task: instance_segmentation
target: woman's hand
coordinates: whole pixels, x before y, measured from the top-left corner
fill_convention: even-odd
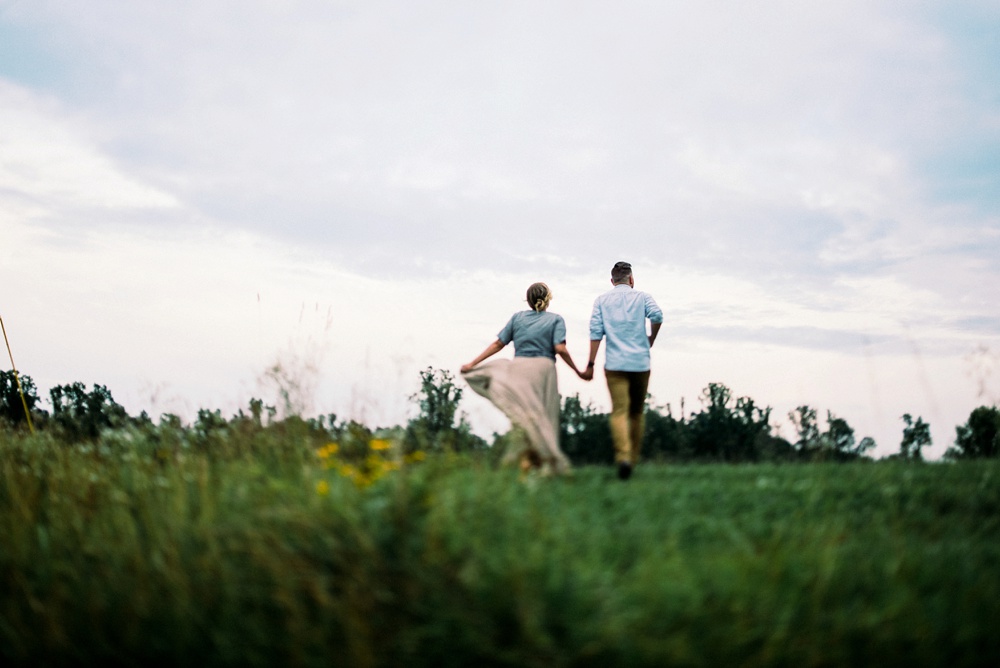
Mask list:
[[[467,363],[469,364],[466,364],[461,367],[461,371],[462,373],[466,373],[470,371],[474,368],[475,365],[471,363]]]

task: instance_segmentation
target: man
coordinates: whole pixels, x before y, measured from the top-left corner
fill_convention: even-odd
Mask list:
[[[612,269],[611,278],[613,289],[601,295],[595,300],[590,322],[590,350],[588,366],[582,377],[589,381],[593,376],[595,362],[602,339],[607,338],[605,373],[612,402],[610,425],[619,479],[628,480],[638,460],[644,432],[644,409],[650,373],[650,349],[654,342],[663,320],[662,311],[651,296],[635,289],[631,265],[626,262],[617,262]],[[650,334],[646,333],[646,319],[651,321]]]

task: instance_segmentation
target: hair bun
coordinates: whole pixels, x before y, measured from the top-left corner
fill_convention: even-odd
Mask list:
[[[548,287],[545,283],[538,282],[531,285],[528,289],[526,295],[526,300],[533,310],[537,312],[544,311],[547,307],[552,295]]]

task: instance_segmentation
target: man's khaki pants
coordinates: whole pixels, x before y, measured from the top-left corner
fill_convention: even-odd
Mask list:
[[[610,429],[614,447],[616,463],[626,462],[633,466],[638,462],[644,433],[644,410],[650,372],[629,372],[604,370],[612,402],[612,410],[610,416]]]

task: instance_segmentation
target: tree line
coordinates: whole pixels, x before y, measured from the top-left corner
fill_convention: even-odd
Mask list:
[[[657,406],[647,397],[643,457],[654,460],[743,462],[782,461],[854,461],[868,458],[876,443],[869,437],[859,438],[846,420],[828,411],[822,421],[817,410],[804,404],[788,414],[795,430],[794,441],[780,437],[771,424],[772,408],[759,406],[751,397],[737,396],[722,383],[710,383],[699,396],[701,409],[686,414],[683,403],[676,417],[670,405]],[[335,439],[359,441],[389,432],[403,443],[405,450],[450,451],[501,451],[509,435],[494,434],[492,444],[474,434],[460,406],[464,391],[447,370],[428,368],[420,371],[420,388],[411,398],[419,413],[404,426],[374,429],[353,421],[339,421],[334,413],[308,419],[293,415],[278,420],[276,408],[254,398],[246,411],[225,419],[219,410],[200,409],[195,420],[188,426],[173,414],[159,416],[159,427],[184,433],[203,447],[220,447],[221,437],[234,429],[262,429],[291,421]],[[26,406],[39,430],[51,431],[68,443],[92,441],[108,430],[156,427],[144,410],[139,416],[130,416],[104,385],[95,384],[89,389],[81,382],[59,385],[49,389],[50,412],[42,408],[37,388],[31,377],[20,374],[23,401],[13,371],[0,371],[0,427],[23,430],[27,425]],[[560,422],[561,447],[576,465],[611,463],[613,452],[607,414],[582,401],[578,394],[563,398]],[[974,408],[965,424],[956,426],[956,439],[944,455],[948,460],[1000,457],[1000,409],[993,405]],[[922,449],[932,444],[928,422],[905,413],[899,451],[890,458],[922,461]]]

